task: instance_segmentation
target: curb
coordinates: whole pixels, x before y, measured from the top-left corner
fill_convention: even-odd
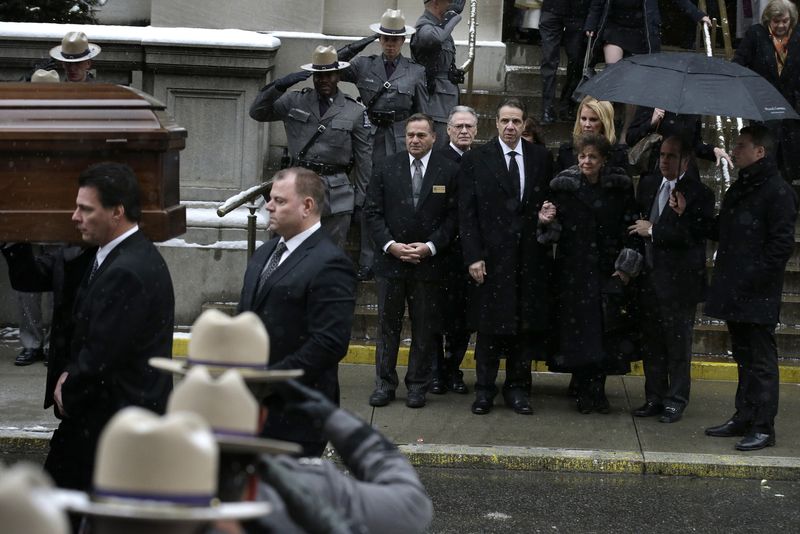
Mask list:
[[[608,451],[521,447],[478,447],[455,445],[420,445],[412,444],[399,447],[415,467],[426,467],[517,470],[617,474],[631,474],[673,476],[692,476],[706,478],[723,478],[785,480],[800,480],[800,459],[785,457],[721,455],[678,453]]]
[[[737,365],[734,361],[726,362],[711,361],[703,360],[703,356],[695,355],[692,364],[691,375],[693,379],[728,381],[736,381],[738,377]],[[375,346],[354,344],[349,346],[348,353],[340,363],[370,365],[375,365]],[[781,383],[792,384],[800,384],[800,365],[780,364],[779,369]],[[176,334],[173,339],[173,357],[180,358],[185,358],[188,352],[188,334]],[[469,349],[460,368],[465,369],[475,369],[474,351]],[[409,349],[408,347],[400,347],[397,364],[403,366],[407,365]],[[644,376],[641,360],[631,363],[631,376]],[[549,372],[546,362],[536,361],[533,368],[534,372]],[[501,369],[505,369],[505,361],[501,360]]]

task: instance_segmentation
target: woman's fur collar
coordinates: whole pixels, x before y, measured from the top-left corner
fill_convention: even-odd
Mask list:
[[[580,188],[583,181],[579,167],[575,165],[561,172],[549,182],[551,191],[566,192],[575,192]],[[632,185],[632,179],[627,176],[622,168],[616,167],[604,167],[601,172],[600,180],[603,188],[629,189]]]

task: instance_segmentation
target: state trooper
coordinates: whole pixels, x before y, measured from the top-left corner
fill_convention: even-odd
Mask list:
[[[340,59],[350,61],[350,68],[342,72],[341,79],[357,86],[362,102],[366,107],[372,127],[373,137],[373,163],[381,161],[390,156],[405,149],[405,119],[424,108],[427,98],[425,68],[402,55],[401,49],[406,37],[415,33],[415,29],[406,25],[402,11],[389,9],[383,15],[380,22],[369,26],[377,36],[382,49],[382,54],[353,57],[376,37],[369,37],[339,50]],[[375,252],[362,216],[361,229],[361,247],[358,276],[361,281],[372,278],[371,266]]]
[[[421,110],[435,120],[436,144],[434,150],[444,148],[448,144],[447,123],[451,109],[459,103],[459,83],[463,83],[465,72],[455,66],[456,47],[451,34],[457,24],[462,20],[461,13],[464,8],[465,0],[424,0],[425,11],[415,24],[416,32],[412,37],[410,45],[413,59],[424,67],[426,71],[428,98],[426,109]]]
[[[350,66],[347,62],[339,61],[336,50],[330,46],[318,46],[312,54],[312,62],[301,66],[302,71],[289,74],[264,87],[259,93],[249,110],[250,117],[261,122],[283,121],[286,132],[291,164],[307,168],[319,174],[325,185],[326,200],[321,223],[336,244],[344,248],[354,206],[364,204],[366,188],[372,170],[372,153],[371,126],[365,108],[353,98],[338,90],[340,72]],[[314,87],[285,93],[291,87],[313,75]],[[353,170],[354,184],[350,180],[348,173]]]

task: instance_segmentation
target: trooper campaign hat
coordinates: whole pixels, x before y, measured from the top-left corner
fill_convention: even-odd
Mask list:
[[[224,451],[232,452],[282,454],[300,454],[302,447],[294,443],[278,440],[259,438],[259,403],[250,392],[241,375],[235,370],[228,370],[217,378],[212,377],[204,366],[196,366],[191,369],[170,395],[167,406],[167,413],[185,411],[194,413],[202,417],[209,425],[220,448]]]
[[[3,532],[33,534],[69,534],[70,529],[66,513],[52,497],[52,481],[41,469],[30,464],[20,463],[6,469],[0,462],[0,514]]]
[[[51,70],[37,69],[31,77],[31,83],[59,83],[60,79],[58,74],[55,70]]]
[[[397,10],[387,9],[381,18],[381,22],[370,25],[370,30],[378,34],[388,36],[408,36],[415,33],[416,29],[405,24],[405,18],[401,10]]]
[[[336,50],[333,46],[325,46],[321,45],[316,47],[312,55],[312,62],[301,66],[302,70],[313,72],[331,72],[345,69],[351,67],[349,62],[338,61],[338,54]]]
[[[208,522],[222,520],[238,520],[251,519],[268,514],[272,506],[265,502],[243,502],[221,503],[216,499],[219,449],[210,428],[199,415],[187,412],[175,412],[161,417],[154,413],[138,407],[129,407],[120,411],[110,420],[99,439],[93,476],[93,487],[91,495],[79,491],[65,490],[57,491],[59,501],[71,512],[98,517],[160,521]]]
[[[93,43],[89,43],[86,34],[82,32],[73,31],[66,34],[62,40],[62,44],[51,49],[49,53],[52,58],[64,62],[81,62],[92,58],[98,55],[101,51],[101,47]]]
[[[233,318],[217,310],[211,309],[201,314],[191,328],[187,359],[183,361],[162,357],[150,358],[149,364],[157,369],[184,376],[193,366],[204,365],[210,374],[219,375],[230,369],[236,369],[247,382],[274,382],[302,376],[303,370],[268,370],[269,356],[269,336],[261,319],[254,312],[243,312]]]

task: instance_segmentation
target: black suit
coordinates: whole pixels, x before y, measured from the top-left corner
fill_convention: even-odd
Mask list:
[[[645,266],[638,281],[640,305],[642,311],[643,351],[646,399],[655,404],[683,410],[688,402],[691,382],[691,356],[693,327],[697,303],[704,300],[707,288],[706,271],[706,232],[714,210],[714,195],[710,189],[687,173],[675,186],[675,191],[683,194],[686,200],[686,210],[680,218],[667,204],[653,223],[652,238],[645,241]],[[650,218],[662,183],[661,175],[649,175],[642,178],[638,189],[637,202],[641,213]]]
[[[347,353],[351,331],[355,302],[356,281],[352,263],[321,229],[317,229],[286,257],[261,288],[256,291],[260,275],[279,241],[277,236],[258,248],[249,262],[244,277],[238,311],[252,311],[260,316],[270,336],[270,369],[302,369],[306,372],[300,380],[323,393],[338,404],[339,400],[338,363]],[[295,441],[305,446],[307,455],[321,455],[326,443],[319,430],[312,427],[305,418],[283,412],[281,401],[275,396],[264,401],[270,411],[262,435],[273,438]]]
[[[417,205],[412,202],[412,172],[408,153],[403,152],[390,157],[373,174],[368,190],[365,211],[370,232],[378,252],[374,264],[378,292],[379,336],[376,352],[376,388],[385,391],[394,391],[399,383],[395,369],[405,303],[409,302],[409,313],[412,325],[412,341],[405,384],[410,391],[425,393],[431,378],[431,366],[434,353],[434,335],[438,330],[441,282],[448,273],[447,248],[455,237],[457,218],[456,178],[459,166],[439,154],[432,153],[425,168]],[[432,242],[436,250],[435,254],[427,257],[417,264],[402,261],[382,249],[391,241],[407,244]]]
[[[506,389],[528,388],[530,383],[530,361],[533,356],[535,333],[545,332],[549,327],[547,274],[549,265],[545,248],[536,242],[536,229],[539,209],[549,194],[549,182],[552,176],[552,159],[546,148],[521,140],[525,183],[521,200],[510,177],[507,160],[496,137],[487,144],[469,151],[463,156],[459,178],[459,227],[465,267],[481,260],[485,261],[487,273],[483,284],[475,287],[471,300],[472,322],[478,332],[476,349],[477,371],[476,389],[494,394],[496,389],[494,384],[501,354],[507,355]]]
[[[113,249],[90,281],[92,255],[82,255],[77,258],[52,264],[37,262],[42,275],[49,273],[66,303],[74,296],[68,361],[54,360],[54,369],[48,369],[48,390],[63,370],[69,374],[62,387],[63,406],[67,414],[54,433],[45,467],[59,486],[86,490],[90,487],[97,441],[105,423],[119,410],[129,405],[141,406],[163,414],[172,385],[172,376],[156,371],[147,364],[149,357],[171,357],[174,320],[174,296],[171,278],[166,264],[156,247],[138,230]],[[63,416],[56,408],[56,416]],[[57,315],[64,310],[55,309]]]

